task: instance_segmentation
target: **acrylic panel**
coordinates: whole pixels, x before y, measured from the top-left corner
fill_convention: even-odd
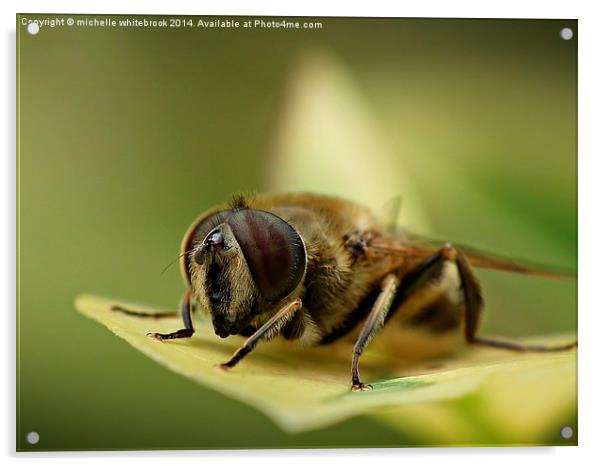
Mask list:
[[[577,20],[294,17],[241,17],[17,14],[17,138],[18,188],[17,447],[18,451],[493,446],[577,445]]]

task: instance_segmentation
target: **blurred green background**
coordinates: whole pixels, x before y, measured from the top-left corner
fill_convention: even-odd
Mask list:
[[[174,308],[183,289],[177,265],[160,273],[177,256],[181,237],[196,215],[240,190],[306,189],[332,191],[329,181],[319,173],[341,172],[330,180],[341,194],[384,204],[388,200],[372,188],[383,176],[404,181],[393,187],[404,199],[402,219],[435,237],[576,270],[577,226],[577,148],[576,144],[577,40],[561,40],[562,27],[578,28],[575,20],[475,20],[320,18],[321,30],[120,28],[42,27],[38,35],[29,36],[17,17],[18,77],[18,257],[18,394],[17,447],[22,450],[394,446],[424,442],[410,427],[400,431],[367,416],[314,432],[292,435],[282,432],[258,411],[168,372],[73,309],[74,297],[84,291]],[[576,285],[479,270],[488,304],[485,333],[519,336],[576,330]],[[300,148],[327,147],[331,143],[341,151],[314,164],[312,154],[300,155]],[[367,124],[366,152],[353,152],[354,142]],[[324,136],[311,129],[322,117],[334,127]],[[31,447],[23,439],[28,431],[40,432],[40,444]],[[349,112],[356,112],[354,132],[344,133]],[[558,441],[556,430],[540,441]],[[378,144],[378,163],[368,148]],[[321,91],[326,98],[304,105]],[[30,20],[55,16],[26,14]],[[360,166],[360,176],[348,169]]]

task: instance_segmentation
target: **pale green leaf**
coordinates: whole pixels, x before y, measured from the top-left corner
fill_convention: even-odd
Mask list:
[[[559,423],[576,414],[576,351],[540,354],[536,353],[521,354],[488,348],[466,348],[458,354],[444,359],[420,361],[368,351],[362,361],[362,377],[374,385],[374,391],[354,393],[350,391],[350,347],[334,346],[301,349],[282,341],[264,343],[232,370],[226,373],[216,368],[217,364],[224,362],[244,340],[238,337],[218,338],[206,318],[196,316],[196,334],[190,339],[159,342],[144,336],[148,331],[169,332],[182,327],[180,317],[156,319],[130,316],[110,310],[112,305],[117,304],[150,313],[158,311],[151,308],[84,294],[77,299],[76,306],[81,313],[97,321],[157,362],[174,372],[259,409],[286,431],[295,432],[326,426],[357,415],[371,414],[394,427],[437,443],[475,443],[497,441],[511,443],[536,443]],[[570,335],[534,339],[540,342],[568,341]]]

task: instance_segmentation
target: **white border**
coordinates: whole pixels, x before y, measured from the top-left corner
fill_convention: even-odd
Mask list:
[[[600,90],[602,76],[599,52],[602,48],[600,21],[593,2],[581,1],[541,1],[511,0],[492,2],[457,0],[453,1],[389,2],[380,0],[333,2],[310,0],[288,3],[276,1],[207,1],[165,0],[161,2],[135,2],[130,0],[80,1],[1,1],[3,48],[1,77],[4,108],[0,114],[2,121],[0,128],[4,149],[0,211],[5,227],[0,230],[2,254],[4,265],[0,270],[0,296],[8,297],[2,310],[3,343],[2,372],[5,382],[0,384],[5,416],[0,428],[1,451],[11,465],[18,457],[21,465],[43,456],[49,464],[73,463],[100,464],[117,457],[129,461],[143,458],[147,464],[164,464],[167,458],[177,457],[179,463],[192,464],[207,460],[223,463],[280,464],[285,460],[291,465],[308,462],[332,462],[335,458],[352,463],[364,462],[395,463],[402,461],[415,465],[434,461],[447,465],[503,465],[522,460],[550,465],[586,460],[590,455],[599,457],[598,441],[601,387],[599,372],[599,343],[602,332],[602,307],[596,291],[601,261],[599,244],[602,234],[599,221],[601,173],[600,121],[594,118],[602,109]],[[15,67],[15,16],[16,12],[169,14],[341,16],[466,17],[579,18],[579,62],[579,327],[580,352],[579,361],[579,448],[514,448],[362,450],[313,450],[201,452],[170,452],[15,454],[15,445],[15,351],[14,347],[15,313]]]
[[[329,1],[311,0],[292,2],[257,0],[250,2],[246,0],[202,1],[191,2],[186,0],[152,1],[138,2],[130,0],[87,1],[67,0],[42,1],[34,0],[23,0],[16,3],[19,12],[64,13],[167,14],[248,15],[331,16],[421,17],[488,17],[507,18],[511,17],[532,18],[554,18],[569,19],[576,18],[578,13],[587,9],[584,2],[572,2],[553,0],[543,1],[508,0],[501,2],[457,1],[451,2],[443,0],[433,1],[424,1],[388,2],[384,0],[359,1],[355,0],[341,1]]]

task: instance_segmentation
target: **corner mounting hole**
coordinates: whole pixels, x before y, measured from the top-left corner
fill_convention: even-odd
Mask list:
[[[569,40],[572,39],[573,35],[573,30],[570,28],[566,27],[562,29],[561,28],[560,34],[561,38],[565,40]]]
[[[40,29],[40,25],[34,22],[31,22],[27,24],[26,28],[28,33],[32,35],[37,35]]]
[[[561,435],[564,439],[568,439],[572,438],[573,434],[573,430],[570,426],[566,426],[562,428],[560,433]]]
[[[28,443],[33,445],[38,443],[40,439],[40,438],[39,434],[36,432],[30,432],[26,434],[26,439]]]

